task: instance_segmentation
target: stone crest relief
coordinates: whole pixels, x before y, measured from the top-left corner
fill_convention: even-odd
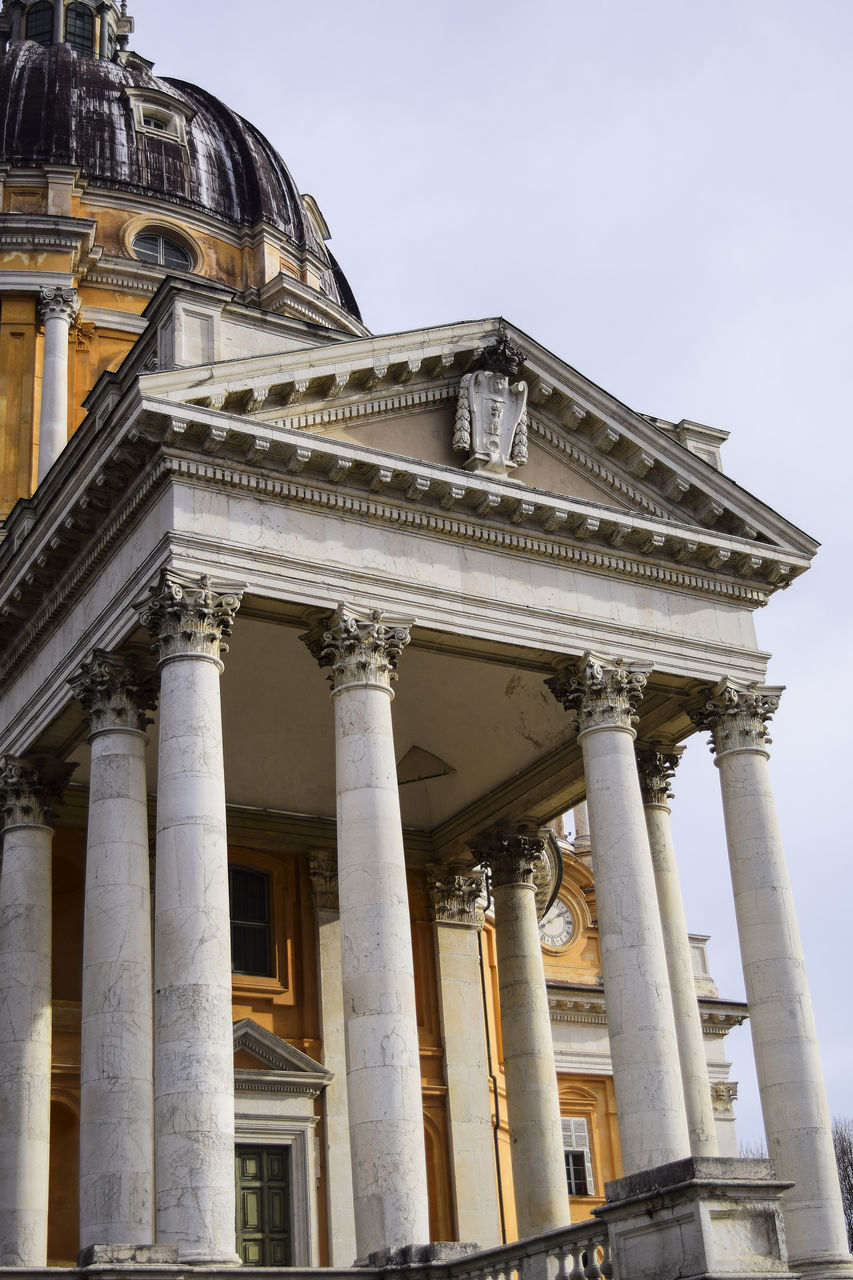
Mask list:
[[[527,461],[527,384],[516,379],[523,355],[504,336],[482,353],[479,368],[467,374],[461,379],[453,440],[453,450],[469,453],[464,465],[467,470],[505,474]]]

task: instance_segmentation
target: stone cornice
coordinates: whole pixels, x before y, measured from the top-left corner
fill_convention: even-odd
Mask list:
[[[601,986],[589,986],[581,984],[558,984],[549,982],[547,986],[550,1017],[553,1023],[575,1023],[589,1025],[606,1025],[606,1005],[604,991]],[[735,1027],[740,1026],[748,1017],[748,1008],[744,1003],[698,997],[703,1035],[722,1037]]]
[[[96,261],[101,251],[93,244],[98,224],[93,220],[56,215],[21,213],[1,213],[0,218],[0,246],[4,253],[14,252],[25,253],[65,252],[71,255],[71,265],[73,271],[88,261]]]
[[[126,426],[97,449],[98,418],[76,433],[41,493],[34,500],[18,503],[7,523],[7,537],[0,551],[0,636],[8,650],[0,678],[11,669],[19,646],[8,647],[26,627],[27,648],[71,586],[81,582],[153,490],[171,477],[239,489],[426,533],[525,555],[542,556],[584,568],[717,597],[755,607],[766,603],[771,586],[715,576],[663,561],[669,540],[678,545],[685,531],[649,521],[632,522],[640,533],[658,530],[657,561],[593,546],[581,528],[594,515],[603,531],[632,524],[620,513],[526,489],[512,482],[470,477],[446,467],[428,466],[335,441],[255,424],[255,432],[246,431],[246,421],[202,410],[188,420],[164,415],[176,407],[155,401],[139,407]],[[45,601],[45,587],[50,580],[61,583]],[[72,578],[61,580],[62,566],[73,566]],[[771,571],[780,562],[767,556]],[[709,550],[723,540],[708,539]]]
[[[503,333],[525,353],[521,376],[529,383],[532,428],[551,449],[567,454],[631,504],[685,524],[744,538],[758,557],[773,542],[791,546],[799,556],[811,557],[818,545],[681,443],[675,435],[623,405],[502,320],[486,320],[343,342],[312,350],[307,360],[304,350],[216,364],[205,371],[204,399],[208,398],[211,383],[224,409],[235,409],[251,384],[264,389],[264,415],[309,430],[309,412],[294,406],[305,404],[330,423],[353,411],[352,397],[358,395],[357,416],[372,415],[363,393],[379,389],[385,396],[411,384],[419,389],[452,378],[454,396],[460,379],[489,343]],[[176,370],[163,375],[162,389],[171,399],[199,402],[199,370]]]

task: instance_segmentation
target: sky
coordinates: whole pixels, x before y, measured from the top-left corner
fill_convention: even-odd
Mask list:
[[[853,186],[848,133],[853,115],[853,5],[847,0],[477,0],[329,0],[313,5],[282,0],[131,0],[137,51],[156,61],[155,72],[201,84],[260,127],[282,153],[301,191],[313,193],[332,230],[331,247],[349,277],[367,324],[377,334],[501,314],[632,408],[671,420],[694,419],[732,432],[722,455],[726,473],[824,544],[811,571],[773,599],[756,617],[760,645],[773,654],[768,680],[788,686],[772,729],[771,770],[793,879],[833,1114],[853,1115],[850,996],[851,872],[846,666],[851,628],[851,417],[849,403]],[[673,815],[689,929],[711,935],[710,965],[723,996],[743,998],[716,770],[702,737],[694,737],[678,773]],[[758,1142],[762,1129],[748,1031],[729,1035],[740,1138]]]

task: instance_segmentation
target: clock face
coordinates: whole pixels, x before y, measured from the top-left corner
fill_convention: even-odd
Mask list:
[[[574,919],[568,905],[558,898],[552,905],[539,924],[540,938],[543,945],[554,948],[564,947],[572,938],[574,933]]]

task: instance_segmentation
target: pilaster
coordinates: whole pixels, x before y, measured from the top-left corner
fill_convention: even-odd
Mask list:
[[[482,1248],[501,1243],[486,1049],[479,935],[483,922],[484,873],[435,865],[427,867],[427,885],[433,919],[440,1019],[444,1057],[453,1197],[459,1239],[475,1242]]]
[[[324,1119],[323,1136],[325,1151],[327,1219],[330,1225],[329,1238],[330,1266],[349,1267],[355,1261],[357,1254],[348,1107],[344,1004],[342,982],[341,937],[336,858],[326,853],[311,853],[309,863],[317,943],[318,982],[324,1065],[335,1075],[323,1094]]]

